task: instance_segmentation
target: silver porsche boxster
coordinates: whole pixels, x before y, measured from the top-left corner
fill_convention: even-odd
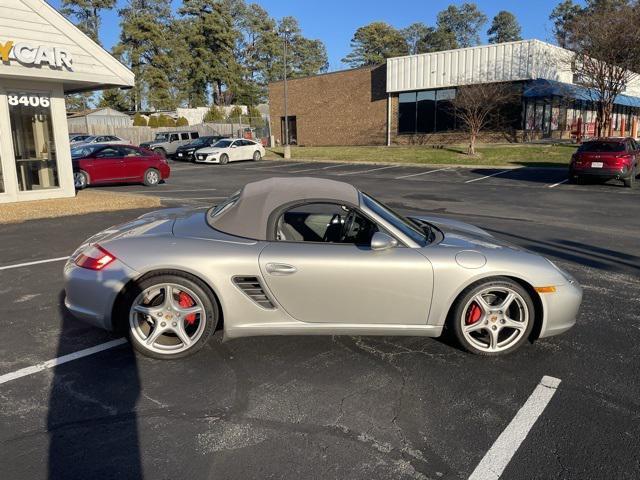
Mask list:
[[[347,183],[315,178],[274,178],[250,183],[221,203],[209,209],[167,209],[146,214],[130,222],[107,229],[86,240],[71,256],[64,269],[67,308],[77,317],[105,329],[124,332],[138,351],[156,358],[179,358],[200,350],[217,328],[222,328],[225,339],[259,335],[391,335],[440,336],[445,329],[469,352],[492,356],[511,352],[529,340],[560,334],[573,326],[582,298],[582,290],[573,277],[547,259],[504,242],[477,227],[446,218],[427,216],[405,217]]]

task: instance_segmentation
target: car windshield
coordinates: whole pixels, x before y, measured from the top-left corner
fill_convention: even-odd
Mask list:
[[[194,140],[188,145],[193,146],[209,145],[214,139],[214,137],[198,137],[200,138]]]
[[[221,140],[219,141],[213,145],[213,147],[222,148],[226,148],[230,146],[232,142],[232,140]]]
[[[597,152],[601,153],[614,152],[621,152],[625,151],[625,145],[623,142],[605,141],[596,141],[592,142],[585,142],[578,148],[578,152]]]
[[[83,146],[75,147],[71,149],[71,155],[72,159],[87,157],[93,153],[97,150],[104,147],[102,145],[89,145]]]
[[[168,134],[164,133],[157,133],[154,140],[157,141],[168,141]]]
[[[419,226],[405,217],[397,213],[382,203],[376,200],[368,194],[362,193],[362,201],[365,206],[400,231],[419,245],[424,246],[428,243],[425,233]]]

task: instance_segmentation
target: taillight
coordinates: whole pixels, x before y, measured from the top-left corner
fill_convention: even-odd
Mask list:
[[[84,251],[75,259],[75,264],[80,267],[92,270],[101,270],[111,263],[116,259],[116,257],[99,245],[95,244]]]

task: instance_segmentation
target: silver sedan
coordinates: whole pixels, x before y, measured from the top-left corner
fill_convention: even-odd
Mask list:
[[[64,269],[67,308],[77,317],[105,329],[124,332],[138,351],[155,358],[179,358],[200,350],[216,329],[222,328],[225,339],[261,335],[408,335],[438,337],[447,329],[467,351],[484,356],[510,353],[529,340],[560,334],[573,326],[582,298],[582,290],[573,277],[547,259],[504,242],[477,227],[446,218],[399,215],[373,197],[345,183],[315,178],[275,178],[251,183],[220,204],[208,209],[170,209],[149,213],[122,225],[114,226],[88,239],[72,254]]]

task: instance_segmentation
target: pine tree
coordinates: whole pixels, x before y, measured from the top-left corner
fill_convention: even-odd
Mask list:
[[[214,105],[212,105],[205,115],[203,120],[205,121],[203,122],[219,122],[223,120],[224,120],[224,115],[218,107]]]
[[[97,43],[99,43],[99,32],[101,21],[100,14],[101,10],[107,9],[111,9],[116,5],[116,0],[62,0],[62,4],[61,13],[67,17],[84,33]]]
[[[342,61],[352,67],[357,67],[376,64],[383,63],[385,59],[390,57],[406,55],[409,49],[406,41],[401,32],[389,25],[383,22],[374,22],[357,29],[351,41],[352,52],[347,55]]]
[[[553,24],[554,35],[559,46],[565,48],[568,43],[568,30],[570,24],[582,10],[582,8],[571,0],[564,0],[554,8],[549,17]]]
[[[493,19],[491,26],[487,32],[489,39],[489,43],[493,44],[507,42],[522,40],[521,33],[521,28],[515,16],[510,12],[502,10]]]
[[[475,3],[464,3],[458,7],[452,4],[446,9],[438,13],[437,18],[437,29],[449,32],[453,34],[459,47],[470,47],[480,44],[480,39],[479,35],[481,27],[486,23],[487,17],[479,9]]]
[[[108,107],[120,111],[128,111],[130,106],[130,102],[126,95],[122,90],[117,88],[109,89],[103,91],[100,99],[98,103],[98,107]]]

